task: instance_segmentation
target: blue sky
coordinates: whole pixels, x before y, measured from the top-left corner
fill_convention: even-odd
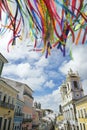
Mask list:
[[[87,94],[87,54],[86,56],[87,50],[87,40],[86,38],[86,43],[83,45],[82,46],[80,41],[78,46],[77,46],[73,44],[72,43],[71,39],[68,39],[67,44],[66,56],[64,58],[62,54],[59,49],[54,48],[52,51],[50,56],[46,59],[44,54],[37,52],[29,51],[30,49],[31,48],[27,46],[31,44],[32,44],[31,40],[21,43],[17,42],[16,46],[10,48],[9,54],[7,51],[7,44],[10,38],[11,34],[11,32],[7,32],[4,36],[0,36],[0,52],[7,58],[8,62],[9,63],[5,65],[3,71],[2,76],[5,77],[13,79],[17,81],[23,82],[29,85],[34,91],[33,95],[35,100],[36,101],[41,102],[42,106],[42,108],[48,108],[58,111],[58,106],[61,102],[61,98],[59,88],[64,80],[65,80],[67,74],[70,68],[72,68],[73,71],[78,71],[79,75],[80,75],[82,84],[85,91],[85,94]],[[69,53],[69,48],[70,44],[72,46],[72,50],[73,60],[70,58]]]
[[[0,52],[7,58],[8,62],[4,67],[2,75],[4,77],[10,78],[18,81],[23,82],[29,85],[34,91],[33,95],[35,100],[36,101],[41,102],[42,106],[42,108],[50,108],[56,111],[58,111],[58,106],[61,102],[61,98],[59,88],[63,81],[65,80],[67,72],[71,67],[73,70],[74,71],[78,71],[81,77],[81,81],[85,91],[85,94],[87,94],[87,54],[86,56],[87,48],[87,44],[83,45],[82,46],[80,42],[78,46],[73,45],[72,49],[73,59],[72,61],[69,55],[67,51],[67,53],[65,57],[63,57],[61,52],[55,48],[51,53],[51,55],[46,59],[44,54],[30,51],[29,53],[28,48],[25,43],[19,44],[13,47],[15,48],[10,48],[10,52],[8,54],[7,49],[7,44],[8,38],[2,39],[3,43],[1,43],[0,48]]]

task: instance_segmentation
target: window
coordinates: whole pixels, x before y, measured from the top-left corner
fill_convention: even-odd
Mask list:
[[[73,81],[75,89],[76,88],[78,88],[78,86],[77,81]]]
[[[1,130],[2,122],[2,117],[0,117],[0,128]]]
[[[83,130],[86,130],[85,125],[84,123],[83,126]]]
[[[74,119],[74,113],[73,108],[71,112],[72,112],[72,119]]]
[[[4,95],[3,102],[6,102],[6,95]]]
[[[85,118],[86,116],[86,109],[83,109],[84,115]]]
[[[8,103],[10,103],[10,95],[8,98]]]
[[[6,130],[10,130],[11,120],[11,118],[9,118],[8,123],[8,129]]]
[[[0,100],[1,102],[2,93],[1,91],[0,94]]]
[[[67,83],[67,87],[69,91],[69,83]]]
[[[81,108],[80,113],[81,111],[81,116],[83,119],[83,112]]]
[[[0,76],[2,71],[3,65],[3,63],[0,59]]]
[[[78,118],[80,118],[80,113],[78,109]]]
[[[82,124],[80,122],[80,130],[82,130]]]
[[[12,98],[12,103],[14,106],[14,98]]]
[[[7,119],[4,120],[4,125],[3,130],[6,130]]]
[[[79,130],[79,126],[77,126],[77,130]]]

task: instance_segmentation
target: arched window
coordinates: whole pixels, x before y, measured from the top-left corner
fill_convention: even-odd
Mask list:
[[[3,100],[3,102],[6,102],[6,98],[7,96],[5,93]]]
[[[73,87],[78,89],[78,85],[77,81],[73,81],[74,85],[75,86]]]
[[[1,91],[0,94],[0,100],[1,102],[2,93]]]

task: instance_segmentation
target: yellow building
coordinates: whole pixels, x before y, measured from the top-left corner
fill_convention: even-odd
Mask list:
[[[2,80],[4,79],[0,78],[0,130],[12,130],[13,126],[14,112],[15,103],[18,91],[17,91],[13,88],[10,86],[4,81]]]
[[[76,106],[77,117],[79,128],[81,130],[87,130],[87,95],[77,101],[76,102],[75,104]]]
[[[1,78],[1,74],[3,69],[4,63],[7,63],[8,62],[2,54],[0,52],[0,130],[12,130],[13,126],[14,111],[14,108],[16,99],[18,92],[18,91],[13,88],[9,85],[8,86],[8,82],[6,82],[2,79],[4,78]]]
[[[63,122],[64,118],[62,113],[60,114],[58,114],[57,118],[56,116],[56,121],[55,130],[61,130],[63,127]]]
[[[59,122],[62,122],[64,118],[63,119],[63,114],[60,114],[58,115],[56,120]]]

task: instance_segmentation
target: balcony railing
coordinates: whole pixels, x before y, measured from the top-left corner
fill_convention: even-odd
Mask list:
[[[22,113],[15,112],[14,115],[17,116],[23,117],[25,115]]]
[[[31,96],[28,92],[24,91],[23,95],[26,95],[32,99],[33,99],[32,94]]]
[[[87,114],[86,113],[85,118],[87,118]]]
[[[7,103],[2,101],[0,101],[0,106],[6,108],[8,108],[14,110],[14,105],[12,104]]]
[[[22,123],[32,122],[32,118],[24,118]]]

